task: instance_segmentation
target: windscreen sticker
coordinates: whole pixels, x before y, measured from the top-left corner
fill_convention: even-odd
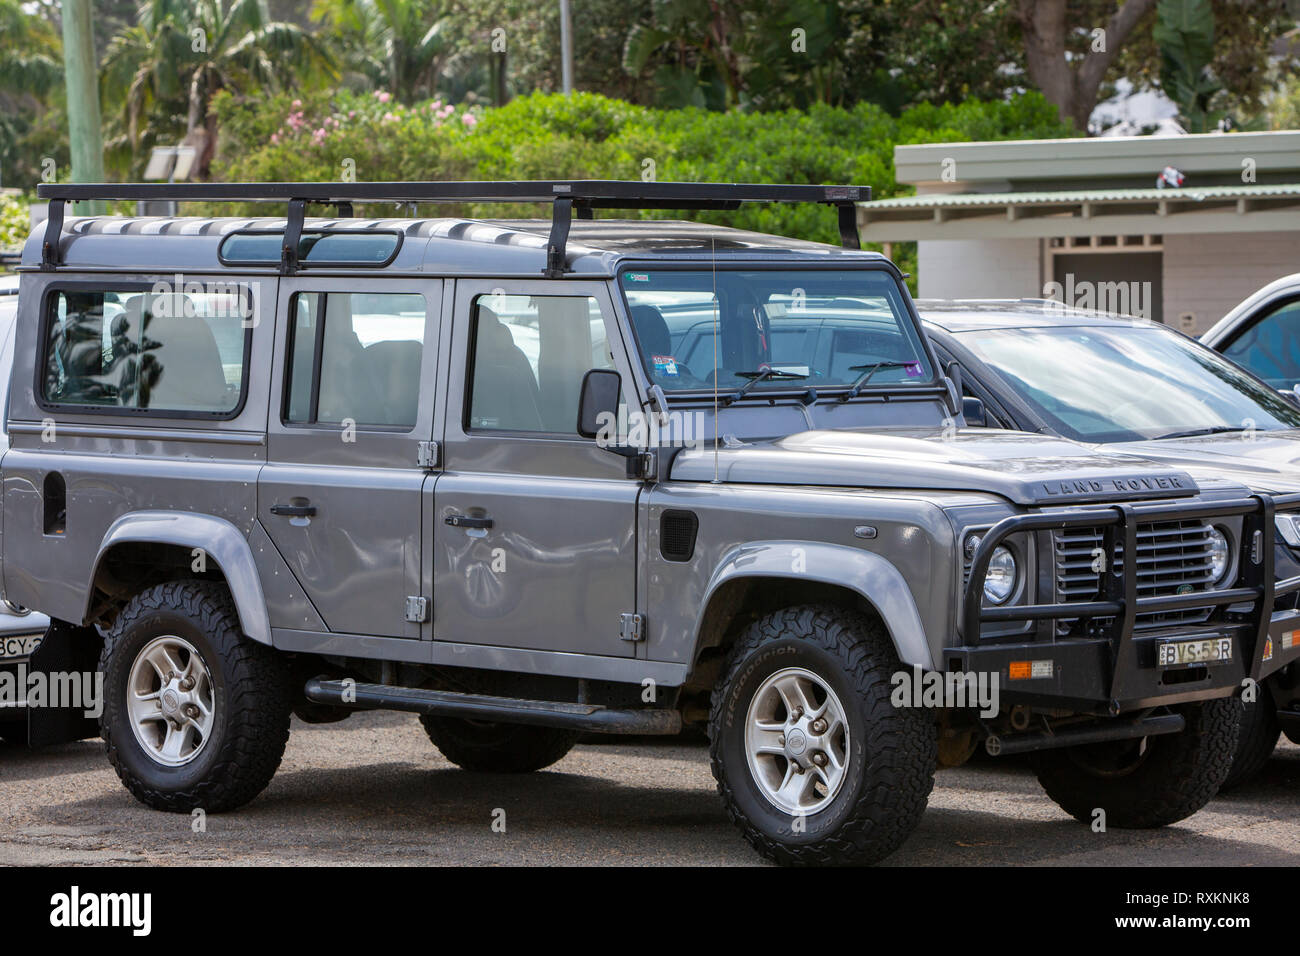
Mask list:
[[[633,282],[644,282],[649,281],[649,275],[640,273],[627,273],[626,276],[627,280]]]
[[[653,366],[656,372],[671,376],[677,376],[679,373],[677,364],[674,356],[653,355],[652,360]]]
[[[918,362],[908,364],[903,368],[908,377],[917,377],[922,375],[922,371],[921,364]]]

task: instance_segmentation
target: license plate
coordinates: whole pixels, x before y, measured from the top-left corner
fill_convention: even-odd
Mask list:
[[[1206,639],[1163,642],[1157,645],[1157,665],[1162,668],[1183,667],[1201,664],[1226,662],[1232,660],[1233,653],[1232,638],[1217,637]]]
[[[40,644],[43,638],[42,634],[0,637],[0,661],[28,658]]]

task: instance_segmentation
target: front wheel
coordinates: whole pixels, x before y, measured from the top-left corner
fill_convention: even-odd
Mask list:
[[[287,671],[273,651],[244,637],[227,588],[215,582],[178,581],[156,586],[137,595],[123,608],[106,636],[100,662],[104,678],[104,705],[100,727],[110,760],[124,785],[139,801],[155,809],[185,813],[198,807],[212,813],[235,808],[253,799],[267,786],[279,765],[288,739],[291,701]]]
[[[1105,824],[1127,829],[1154,828],[1172,824],[1196,813],[1217,793],[1232,766],[1241,717],[1241,703],[1235,697],[1174,707],[1187,723],[1179,733],[1042,751],[1034,755],[1033,764],[1039,781],[1050,798],[1078,821],[1091,824],[1100,819],[1097,810],[1104,811]]]
[[[853,611],[821,606],[799,606],[776,611],[754,622],[735,644],[723,679],[714,693],[709,724],[711,766],[730,818],[759,853],[777,862],[794,865],[863,864],[879,861],[899,847],[919,822],[933,784],[937,758],[936,724],[928,713],[891,704],[891,677],[901,666],[880,622]]]
[[[1259,693],[1254,701],[1242,703],[1241,729],[1232,766],[1220,790],[1226,791],[1242,785],[1250,781],[1263,769],[1276,747],[1281,730],[1275,701],[1267,685],[1262,683],[1258,685]]]

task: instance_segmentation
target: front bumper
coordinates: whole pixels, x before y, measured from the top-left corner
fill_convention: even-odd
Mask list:
[[[1157,706],[1229,696],[1250,680],[1259,681],[1300,657],[1300,610],[1274,610],[1276,599],[1300,592],[1300,576],[1275,581],[1274,518],[1276,511],[1300,511],[1300,494],[1283,496],[1255,495],[1241,499],[1184,503],[1118,504],[1101,508],[1016,515],[1000,521],[982,537],[973,559],[963,599],[963,645],[944,649],[944,670],[998,674],[1001,697],[1008,702],[1111,715]],[[1001,607],[983,606],[983,585],[994,549],[1012,533],[1058,531],[1077,527],[1103,528],[1103,553],[1122,553],[1123,563],[1101,571],[1099,600]],[[1231,587],[1185,594],[1138,596],[1137,525],[1158,520],[1189,520],[1237,517],[1242,521],[1236,579]],[[981,643],[983,625],[994,622],[1055,620],[1065,618],[1110,619],[1099,636],[1065,637],[1021,643]],[[1233,640],[1233,659],[1179,670],[1157,667],[1156,646],[1167,639],[1196,640],[1222,637]],[[1134,628],[1139,614],[1213,607],[1205,623],[1149,630]]]

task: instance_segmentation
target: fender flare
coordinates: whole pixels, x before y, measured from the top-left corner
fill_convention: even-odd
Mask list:
[[[725,554],[712,575],[695,626],[695,645],[698,650],[706,613],[716,592],[729,582],[750,577],[776,577],[837,585],[856,592],[876,609],[903,664],[933,671],[933,659],[916,604],[904,577],[890,561],[878,554],[843,545],[793,540],[751,542],[735,547]]]
[[[139,511],[125,514],[116,519],[105,532],[92,568],[83,620],[89,617],[94,588],[104,557],[112,547],[127,543],[146,543],[202,549],[224,576],[235,604],[243,633],[256,642],[271,645],[271,628],[263,591],[250,546],[244,534],[231,522],[219,517],[191,512],[169,511]]]

